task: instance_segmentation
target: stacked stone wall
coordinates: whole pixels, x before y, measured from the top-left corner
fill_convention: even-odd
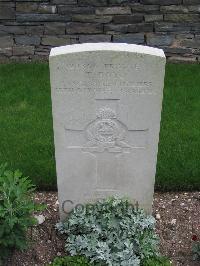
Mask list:
[[[200,0],[93,0],[48,0],[44,1],[36,0],[20,0],[14,1],[0,0],[0,60],[36,60],[47,59],[51,48],[57,46],[87,42],[122,42],[140,44],[163,48],[169,60],[174,61],[196,62],[200,61]]]

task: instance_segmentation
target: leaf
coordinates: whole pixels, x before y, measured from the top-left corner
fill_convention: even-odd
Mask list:
[[[0,261],[2,258],[3,254],[9,253],[9,250],[14,248],[19,249],[24,249],[27,245],[26,232],[29,227],[35,224],[35,220],[32,216],[32,213],[38,209],[42,209],[44,207],[36,205],[33,201],[31,197],[35,187],[27,177],[23,177],[21,172],[18,170],[14,171],[7,170],[7,165],[1,165],[0,168],[0,248],[4,250],[4,253],[0,252]]]
[[[146,215],[144,211],[140,209],[136,210],[134,206],[129,203],[127,199],[113,198],[109,198],[104,200],[99,201],[94,204],[88,204],[84,206],[86,211],[79,213],[81,212],[72,211],[64,222],[57,224],[57,228],[62,234],[67,234],[66,249],[72,255],[85,255],[92,261],[114,266],[117,265],[139,265],[142,260],[153,256],[157,256],[158,244],[157,237],[154,232],[155,220],[152,216]]]

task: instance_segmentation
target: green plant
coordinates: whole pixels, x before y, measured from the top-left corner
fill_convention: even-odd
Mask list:
[[[82,256],[67,256],[63,257],[56,257],[52,263],[51,266],[91,266],[94,265],[90,263],[87,258],[86,258]]]
[[[193,259],[199,261],[200,261],[200,242],[195,242],[197,243],[193,243],[192,249],[193,253]]]
[[[195,233],[193,236],[192,234],[192,239],[193,243],[192,244],[193,260],[195,260],[200,261],[200,242],[198,237]]]
[[[143,210],[135,208],[134,206],[129,203],[127,199],[110,198],[105,200],[99,201],[94,204],[86,205],[83,209],[75,208],[73,210],[65,221],[56,225],[57,229],[63,234],[67,235],[65,248],[72,255],[83,255],[89,258],[93,262],[100,262],[111,266],[120,265],[124,266],[129,265],[139,266],[143,261],[158,255],[158,238],[154,231],[155,219],[151,216],[145,214]]]
[[[157,256],[159,257],[151,258],[147,260],[143,263],[143,266],[171,266],[171,265],[170,261],[166,258],[165,257],[161,257]]]
[[[6,165],[0,165],[0,260],[4,259],[14,248],[22,250],[27,246],[27,242],[26,233],[28,228],[36,223],[36,220],[32,216],[32,212],[42,208],[36,205],[35,205],[31,198],[31,194],[35,188],[31,182],[27,177],[23,177],[21,172],[17,170],[13,172],[8,170]]]

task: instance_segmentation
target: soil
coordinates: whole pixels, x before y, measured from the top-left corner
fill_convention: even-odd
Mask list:
[[[177,266],[181,265],[188,266],[195,266],[200,265],[200,262],[194,262],[192,258],[192,254],[191,250],[193,241],[191,236],[196,235],[200,238],[200,192],[184,192],[180,193],[154,193],[153,215],[157,218],[156,230],[159,235],[161,240],[160,245],[160,250],[162,254],[170,258],[172,265]],[[66,255],[64,248],[64,238],[55,231],[55,224],[59,221],[58,210],[57,192],[38,192],[34,194],[34,198],[37,203],[44,203],[47,205],[47,209],[38,214],[45,216],[45,221],[41,224],[31,228],[28,233],[28,237],[32,240],[27,250],[22,252],[15,251],[13,255],[8,261],[7,266],[38,266],[49,265],[55,256],[59,256]]]

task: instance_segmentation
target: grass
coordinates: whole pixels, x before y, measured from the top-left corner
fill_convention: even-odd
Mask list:
[[[52,119],[51,110],[50,85],[49,79],[48,64],[9,64],[7,65],[0,65],[0,162],[8,162],[11,168],[19,168],[26,175],[30,176],[34,183],[38,185],[41,188],[47,188],[51,189],[55,184],[55,165],[53,141]]]
[[[8,162],[11,169],[18,168],[26,175],[30,176],[33,181],[41,189],[52,189],[56,187],[56,178],[54,152],[52,120],[49,76],[48,65],[43,63],[31,63],[29,64],[10,64],[0,65],[0,162]],[[156,180],[156,188],[163,191],[178,190],[200,190],[200,65],[190,65],[168,64],[166,70],[165,86],[161,127]]]
[[[181,65],[171,64],[167,65],[166,72],[164,95],[162,118],[158,158],[156,180],[156,186],[158,190],[200,190],[200,65]]]

